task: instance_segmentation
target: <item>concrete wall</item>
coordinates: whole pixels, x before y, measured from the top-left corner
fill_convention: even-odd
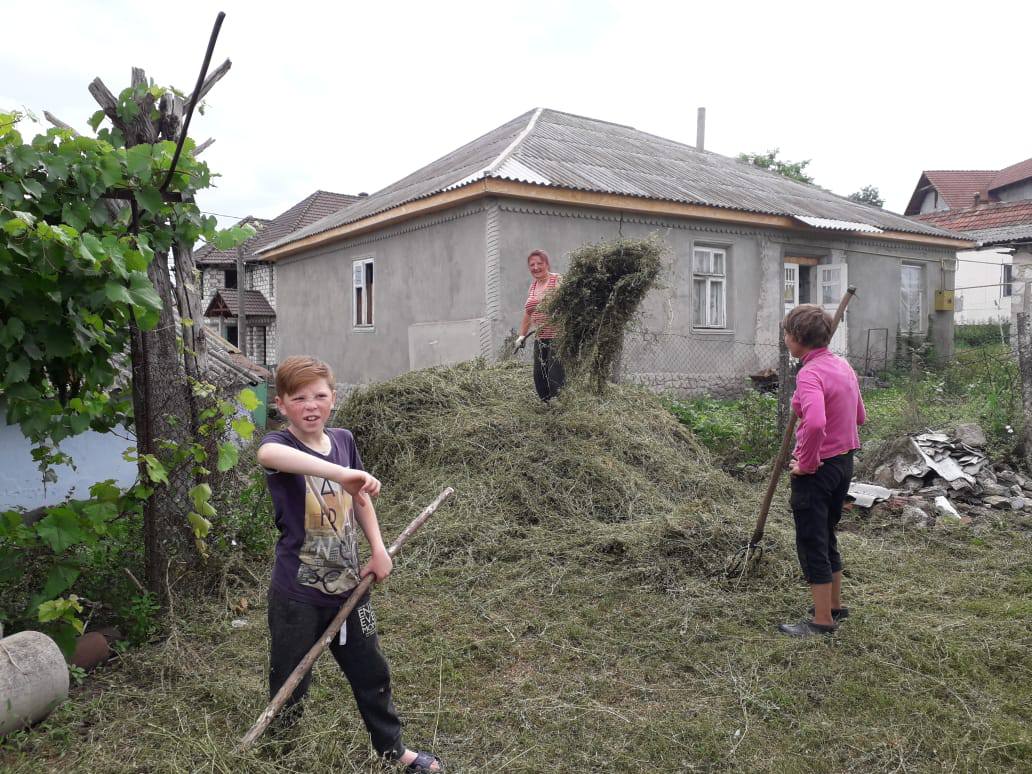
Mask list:
[[[569,253],[586,243],[612,238],[659,236],[669,247],[668,263],[659,288],[646,299],[640,321],[625,346],[623,373],[654,387],[687,391],[741,391],[748,376],[777,365],[780,320],[784,313],[782,292],[784,256],[809,256],[823,264],[846,265],[849,283],[859,287],[847,319],[849,353],[855,364],[862,365],[868,349],[868,329],[886,328],[888,336],[872,337],[872,366],[880,366],[894,354],[900,311],[899,283],[902,262],[924,265],[926,313],[933,317],[932,331],[939,353],[952,351],[952,312],[933,313],[934,290],[953,287],[953,251],[871,239],[844,239],[826,234],[796,234],[685,219],[623,215],[619,212],[550,205],[511,199],[488,199],[278,263],[279,357],[308,352],[329,361],[341,383],[362,384],[383,380],[418,367],[498,354],[505,337],[520,323],[529,282],[525,255],[538,247],[550,253],[554,270],[565,272]],[[727,329],[694,329],[692,322],[692,250],[699,246],[721,247],[727,251]],[[375,261],[374,326],[370,329],[355,328],[352,301],[352,261],[371,258]]]
[[[957,299],[963,299],[960,310],[955,315],[955,324],[973,324],[1006,321],[1010,319],[1011,297],[1002,286],[1003,266],[1012,264],[1009,250],[989,248],[984,250],[958,252],[958,266],[956,275]]]
[[[919,213],[924,214],[931,212],[947,210],[948,207],[945,201],[939,196],[937,191],[934,188],[926,192],[921,202]]]
[[[298,258],[284,258],[276,265],[278,347],[279,362],[290,355],[309,354],[325,360],[333,367],[337,381],[348,384],[363,384],[381,381],[410,370],[410,326],[482,319],[485,306],[485,205],[475,204],[420,218],[365,236],[360,236]],[[355,260],[371,258],[374,262],[374,325],[368,329],[354,326],[352,267]],[[440,330],[450,354],[465,353],[469,359],[480,354],[479,323],[474,336],[469,326],[450,327],[444,324]],[[416,352],[416,361],[425,362],[423,354]]]
[[[1005,188],[994,190],[993,195],[1001,201],[1006,202],[1018,201],[1032,199],[1032,180],[1021,181]]]
[[[57,481],[44,486],[36,463],[31,457],[31,444],[17,425],[8,425],[0,419],[0,457],[4,462],[0,467],[0,510],[15,508],[32,509],[43,505],[52,506],[63,501],[71,494],[79,498],[88,497],[90,485],[113,478],[119,486],[127,487],[137,479],[137,465],[123,460],[122,453],[134,443],[111,433],[102,434],[91,431],[66,439],[59,444],[59,448],[71,456],[76,465],[76,469],[63,465],[56,467]],[[0,418],[6,417],[7,406],[0,400]],[[120,428],[119,435],[125,435],[126,431]]]

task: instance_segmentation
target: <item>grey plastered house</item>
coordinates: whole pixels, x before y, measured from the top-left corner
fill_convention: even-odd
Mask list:
[[[900,326],[925,328],[929,316],[940,353],[952,348],[952,312],[932,312],[935,290],[952,287],[955,251],[973,244],[950,232],[799,183],[739,161],[624,126],[536,108],[353,205],[257,250],[259,256],[277,264],[280,355],[309,353],[330,361],[341,383],[370,383],[426,366],[497,354],[504,337],[519,320],[529,281],[524,257],[534,248],[546,249],[561,272],[568,252],[591,240],[657,234],[669,248],[669,267],[662,287],[647,298],[643,330],[677,343],[660,367],[718,379],[745,375],[776,363],[780,319],[789,305],[813,300],[834,307],[848,283],[859,287],[859,296],[835,345],[855,358],[864,358],[869,329],[885,328],[890,349]],[[625,364],[625,372],[645,377],[660,366],[642,360]],[[901,273],[920,282],[919,291],[901,299]]]

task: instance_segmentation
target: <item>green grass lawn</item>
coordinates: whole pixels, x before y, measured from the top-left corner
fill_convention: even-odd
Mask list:
[[[842,541],[848,563],[847,598],[855,613],[832,638],[798,642],[775,633],[777,622],[798,617],[807,603],[779,512],[773,535],[782,544],[768,555],[760,573],[740,583],[693,577],[668,561],[650,577],[621,557],[601,557],[593,563],[563,561],[561,541],[582,542],[581,536],[538,525],[495,546],[496,559],[436,554],[433,521],[376,597],[384,647],[393,666],[395,695],[412,745],[431,746],[457,771],[558,772],[606,769],[617,771],[1027,771],[1032,755],[1032,574],[1030,532],[997,526],[976,535],[967,529],[913,533],[874,524],[851,524]],[[179,602],[175,631],[168,641],[138,650],[88,679],[42,728],[10,739],[0,756],[6,771],[378,771],[346,685],[327,656],[319,665],[307,715],[292,751],[271,743],[239,756],[231,749],[264,707],[266,638],[262,587],[237,589],[256,603],[243,630],[230,628],[231,614],[218,604]]]
[[[808,602],[795,557],[785,491],[778,492],[767,533],[773,543],[758,571],[735,581],[724,578],[723,562],[749,538],[763,484],[746,484],[722,473],[656,399],[634,390],[614,390],[604,401],[565,395],[560,406],[546,410],[525,398],[530,376],[516,367],[481,369],[476,366],[396,381],[343,410],[343,422],[356,429],[367,462],[386,472],[379,514],[390,539],[447,483],[458,493],[410,543],[391,578],[374,592],[383,645],[393,670],[395,698],[411,745],[436,750],[454,772],[918,772],[1029,771],[1032,754],[1032,524],[1019,515],[957,528],[913,531],[850,511],[840,539],[846,564],[845,599],[854,612],[834,637],[800,641],[777,634],[777,623],[802,617]],[[11,736],[0,750],[3,771],[164,772],[379,772],[346,683],[328,657],[319,662],[306,716],[295,739],[266,741],[243,755],[232,750],[265,706],[267,645],[263,562],[231,574],[225,598],[177,597],[162,640],[134,650],[92,676],[40,728]],[[251,601],[246,628],[233,628],[227,602],[243,595]],[[892,415],[870,399],[873,421],[885,425]]]

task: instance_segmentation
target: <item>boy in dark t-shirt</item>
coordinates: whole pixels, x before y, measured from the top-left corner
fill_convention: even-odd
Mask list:
[[[288,420],[288,429],[269,433],[262,440],[256,458],[265,470],[280,533],[270,585],[268,614],[270,633],[270,697],[274,696],[328,626],[361,578],[372,573],[378,582],[391,573],[392,561],[384,545],[371,498],[379,493],[380,482],[364,471],[353,436],[348,430],[325,428],[335,401],[332,373],[328,365],[311,357],[289,357],[276,369],[277,407]],[[358,603],[329,648],[351,685],[358,707],[377,753],[415,772],[442,771],[440,761],[432,754],[407,749],[401,739],[401,725],[391,698],[389,669],[378,643],[375,617],[367,596]],[[285,722],[296,722],[312,675],[307,674],[284,707]],[[359,562],[355,523],[370,542],[371,558],[363,568]]]

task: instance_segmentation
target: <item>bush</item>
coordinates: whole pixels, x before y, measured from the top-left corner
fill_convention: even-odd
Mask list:
[[[957,325],[954,329],[954,341],[957,349],[978,348],[991,345],[1006,344],[1010,342],[1010,321],[1005,322],[980,324]]]
[[[723,469],[733,469],[748,465],[764,464],[770,462],[776,454],[780,440],[777,428],[777,395],[748,391],[742,398],[734,400],[718,400],[710,398],[700,398],[685,400],[668,400],[667,406],[677,419],[691,430],[699,441],[718,457]]]

